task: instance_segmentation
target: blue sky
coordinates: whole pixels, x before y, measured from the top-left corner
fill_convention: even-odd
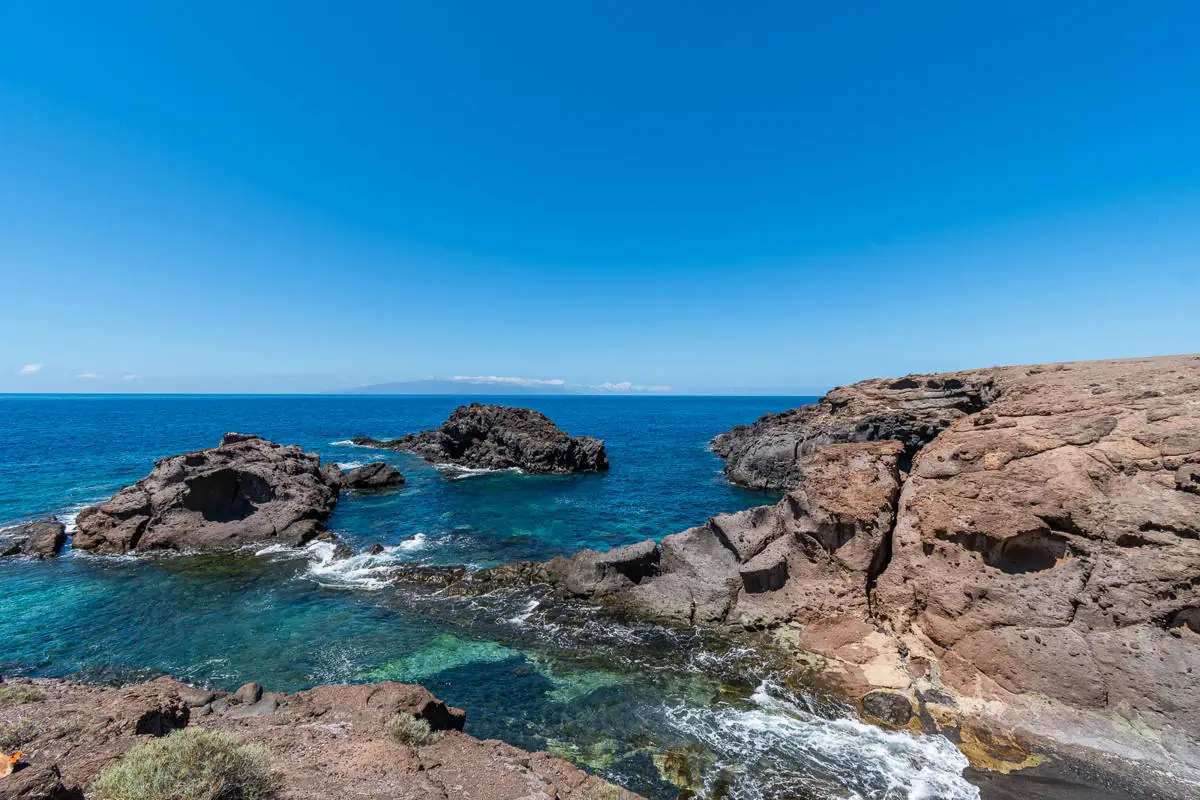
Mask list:
[[[667,2],[237,3],[114,2],[0,4],[0,391],[307,391],[428,377],[479,376],[674,387],[677,392],[811,392],[864,377],[1011,363],[1200,351],[1200,3]]]

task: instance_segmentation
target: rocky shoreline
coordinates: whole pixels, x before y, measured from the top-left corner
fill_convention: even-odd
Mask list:
[[[547,417],[533,409],[473,403],[457,407],[441,427],[390,440],[380,440],[369,437],[357,437],[351,440],[355,445],[416,453],[433,463],[457,466],[469,469],[503,470],[515,469],[528,474],[567,474],[605,471],[609,466],[603,441],[590,436],[572,437],[563,432]]]
[[[607,552],[590,551],[548,562],[511,564],[470,575],[456,591],[487,591],[496,586],[546,584],[561,597],[596,600],[652,620],[769,631],[826,685],[859,704],[865,716],[892,725],[946,734],[979,764],[1002,769],[1035,765],[1039,747],[1081,749],[1142,763],[1189,781],[1200,781],[1200,695],[1190,689],[1200,671],[1200,400],[1200,356],[1002,368],[871,381],[832,390],[819,404],[768,417],[718,437],[713,447],[727,458],[730,478],[753,486],[791,489],[779,504],[721,516],[688,531]]]
[[[482,741],[461,732],[466,714],[444,704],[422,687],[389,682],[359,685],[323,685],[289,695],[266,693],[256,684],[247,684],[233,694],[198,689],[165,677],[117,689],[42,678],[0,684],[0,728],[8,748],[21,751],[13,774],[0,779],[0,800],[81,800],[104,766],[115,763],[132,747],[185,728],[229,731],[245,742],[262,746],[279,783],[279,800],[326,800],[332,797],[503,800],[522,797],[570,800],[635,800],[639,797],[544,753],[528,753],[494,740]],[[388,734],[389,721],[398,714],[424,721],[433,735],[425,742],[405,743]]]
[[[818,404],[768,416],[720,435],[712,442],[732,483],[787,492],[778,503],[714,517],[686,531],[604,552],[590,550],[545,562],[518,562],[470,573],[463,568],[397,567],[393,578],[466,595],[516,587],[537,587],[564,602],[582,601],[669,625],[711,627],[731,636],[769,637],[796,673],[857,706],[862,718],[884,727],[946,735],[981,769],[1034,774],[1056,758],[1090,766],[1111,782],[1124,772],[1142,797],[1185,798],[1200,786],[1200,696],[1190,689],[1200,669],[1200,356],[998,368],[867,381],[832,390]],[[80,514],[74,546],[109,554],[152,550],[221,551],[259,543],[301,544],[327,538],[339,544],[339,556],[354,555],[323,526],[341,491],[377,491],[402,486],[404,476],[381,461],[344,474],[315,455],[243,434],[227,434],[218,447],[161,460],[145,479]],[[443,428],[387,442],[356,440],[360,444],[419,452],[433,461],[548,472],[608,462],[598,439],[568,437],[544,417],[523,431],[498,422],[489,406],[460,407]],[[194,725],[318,724],[301,713],[308,696],[256,695],[248,703],[209,697],[187,710]],[[1,555],[53,556],[66,538],[61,524],[50,520],[10,529]]]

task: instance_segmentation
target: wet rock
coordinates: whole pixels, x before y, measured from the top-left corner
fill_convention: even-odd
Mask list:
[[[376,492],[399,487],[405,483],[405,477],[397,470],[386,462],[375,462],[348,470],[342,476],[341,485],[343,489],[364,492]]]
[[[122,553],[134,550],[186,550],[213,551],[233,549],[252,543],[275,542],[297,546],[316,538],[332,538],[323,525],[337,500],[340,472],[321,466],[319,457],[293,446],[282,446],[252,435],[227,433],[218,447],[159,460],[148,476],[117,493],[111,500],[84,510],[77,516],[73,547],[107,553]]]
[[[862,698],[861,704],[864,714],[870,718],[881,721],[896,727],[903,727],[908,724],[913,714],[912,704],[906,696],[891,692],[876,691],[869,693]]]
[[[0,533],[0,537],[4,537],[0,542],[0,557],[22,555],[44,558],[57,556],[65,544],[67,538],[64,525],[55,519],[47,519],[16,526]]]
[[[608,463],[603,441],[592,437],[572,437],[563,432],[547,416],[531,409],[472,403],[457,408],[440,428],[385,441],[365,437],[353,438],[354,444],[418,453],[430,461],[476,469],[518,469],[529,474],[565,474],[608,470]]]

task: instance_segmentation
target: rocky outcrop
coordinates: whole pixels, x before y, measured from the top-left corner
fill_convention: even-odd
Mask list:
[[[603,441],[592,437],[572,437],[563,432],[545,415],[531,409],[472,403],[457,408],[440,428],[407,435],[398,439],[384,441],[361,436],[352,440],[357,445],[414,452],[435,463],[453,465],[474,469],[517,469],[530,474],[563,474],[602,471],[609,469]]]
[[[587,553],[545,565],[512,565],[472,576],[473,582],[546,582],[565,595],[603,599],[657,619],[769,630],[843,695],[864,699],[864,714],[902,727],[907,707],[913,725],[946,732],[970,748],[1004,751],[1012,742],[1041,740],[1094,748],[1200,779],[1200,695],[1192,687],[1200,661],[1200,356],[1183,356],[994,369],[869,381],[835,390],[820,402],[725,434],[714,446],[728,457],[730,477],[752,485],[790,488],[778,504],[711,519],[702,526],[663,538],[654,557],[643,558],[645,545],[602,555]]]
[[[64,525],[55,519],[46,519],[16,526],[0,532],[0,557],[23,555],[42,559],[57,556],[65,544],[67,538]]]
[[[570,597],[611,600],[651,617],[686,623],[721,623],[735,618],[754,628],[787,619],[819,620],[854,608],[865,618],[874,581],[886,563],[899,485],[898,461],[904,448],[895,441],[831,445],[802,459],[809,480],[776,504],[710,518],[704,525],[664,537],[660,544],[648,541],[604,552],[586,551],[543,564],[526,563],[506,565],[474,573],[468,581],[479,586],[544,582]]]
[[[398,470],[384,462],[375,462],[362,466],[353,468],[344,472],[341,479],[341,487],[345,490],[364,492],[371,492],[382,491],[399,487],[405,484],[405,478]]]
[[[750,426],[739,426],[712,439],[712,450],[726,460],[725,472],[731,481],[751,488],[785,490],[799,485],[803,480],[803,457],[828,444],[896,440],[904,446],[902,468],[905,472],[913,454],[953,423],[986,407],[997,395],[994,370],[975,371],[869,380],[829,391],[818,403],[763,417]]]
[[[119,759],[131,746],[189,725],[230,731],[265,748],[272,769],[280,781],[279,800],[356,797],[473,798],[480,800],[508,800],[519,797],[556,797],[565,800],[638,800],[636,796],[544,753],[530,754],[497,741],[480,741],[461,732],[466,715],[438,700],[422,687],[388,682],[354,686],[325,685],[294,694],[261,693],[251,704],[239,702],[235,695],[192,688],[165,677],[120,689],[46,680],[31,681],[44,698],[33,703],[0,706],[0,722],[23,732],[22,756],[13,775],[0,779],[0,798],[55,800],[80,797],[104,766]],[[438,735],[431,743],[416,747],[389,739],[388,723],[395,714],[409,714],[425,720]]]
[[[73,548],[106,553],[123,553],[135,550],[215,551],[237,548],[250,543],[275,542],[296,546],[329,535],[323,525],[336,503],[342,476],[334,465],[321,466],[319,457],[294,446],[282,446],[253,435],[226,433],[218,447],[175,456],[158,461],[150,474],[105,502],[85,509],[77,516]]]

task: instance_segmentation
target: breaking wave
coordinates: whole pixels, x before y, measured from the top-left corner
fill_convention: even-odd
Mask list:
[[[945,737],[886,731],[850,718],[826,718],[807,709],[781,689],[764,680],[752,695],[749,709],[724,704],[706,708],[682,704],[666,707],[666,717],[680,732],[695,739],[716,754],[718,762],[705,776],[704,795],[711,797],[723,794],[743,800],[765,800],[782,797],[824,797],[862,800],[978,800],[980,791],[961,776],[968,759]]]

